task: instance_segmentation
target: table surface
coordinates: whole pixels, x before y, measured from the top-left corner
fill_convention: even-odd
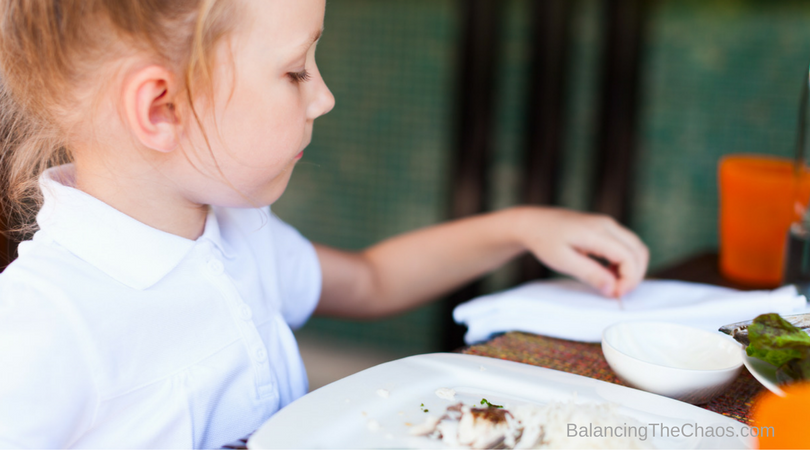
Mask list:
[[[490,357],[519,362],[585,376],[617,384],[626,386],[611,369],[603,355],[600,344],[576,342],[517,332],[510,332],[495,338],[485,343],[465,348],[462,353]],[[697,405],[706,409],[735,419],[745,424],[751,424],[750,410],[753,399],[766,389],[746,370],[742,370],[738,377],[726,392],[705,405]]]

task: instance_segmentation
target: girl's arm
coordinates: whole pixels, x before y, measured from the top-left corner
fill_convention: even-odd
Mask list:
[[[534,207],[518,207],[433,226],[391,238],[361,252],[347,252],[316,244],[322,270],[323,282],[321,298],[316,314],[352,318],[376,318],[409,309],[448,293],[470,281],[497,268],[525,251],[530,251],[551,269],[573,276],[589,284],[606,296],[621,296],[635,287],[644,277],[648,260],[648,249],[635,235],[608,217],[554,208]],[[614,270],[605,267],[587,255],[603,257],[614,265]]]

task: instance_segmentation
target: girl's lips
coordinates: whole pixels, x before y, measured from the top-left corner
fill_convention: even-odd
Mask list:
[[[303,153],[305,152],[302,151],[298,153],[294,158],[295,159],[301,159],[303,157]]]

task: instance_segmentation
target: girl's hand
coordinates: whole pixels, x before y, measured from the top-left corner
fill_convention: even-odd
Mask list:
[[[637,286],[644,277],[649,259],[649,252],[644,243],[633,233],[608,216],[584,213],[563,209],[536,207],[523,207],[515,210],[519,218],[516,223],[517,239],[541,261],[551,269],[574,277],[590,285],[607,297],[621,297]],[[591,256],[602,258],[610,263],[610,267],[606,267]]]

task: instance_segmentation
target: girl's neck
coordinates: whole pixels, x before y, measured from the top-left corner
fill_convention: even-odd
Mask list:
[[[159,230],[192,240],[196,239],[203,234],[208,209],[207,205],[196,204],[183,197],[167,180],[154,170],[146,170],[142,167],[132,167],[128,170],[112,173],[107,165],[101,164],[94,165],[77,159],[76,164],[76,188],[102,201],[123,213],[143,223]]]

